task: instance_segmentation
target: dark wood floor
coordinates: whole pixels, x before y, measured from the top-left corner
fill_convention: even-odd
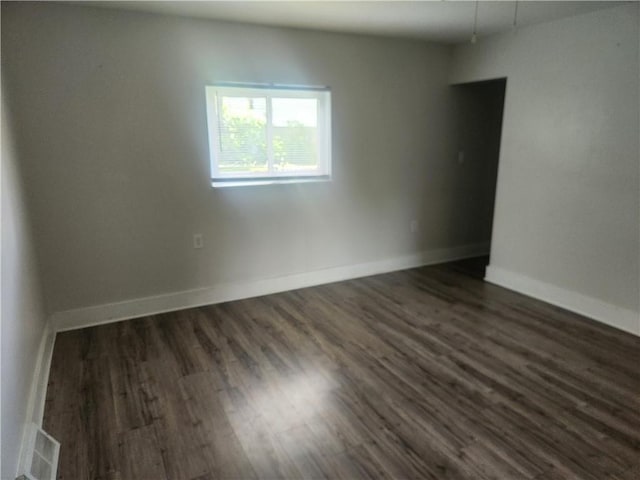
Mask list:
[[[640,476],[640,339],[559,309],[488,284],[463,273],[460,265],[445,265],[405,271],[63,333],[57,336],[48,391],[44,427],[62,442],[59,479],[138,479],[291,478],[533,479],[638,480]]]

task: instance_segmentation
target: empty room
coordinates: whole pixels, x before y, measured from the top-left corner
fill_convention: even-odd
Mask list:
[[[1,250],[1,480],[423,479],[440,480],[640,480],[640,2],[404,1],[1,2]]]

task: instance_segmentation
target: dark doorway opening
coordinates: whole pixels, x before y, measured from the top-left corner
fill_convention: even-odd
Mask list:
[[[463,199],[465,219],[469,230],[477,240],[490,245],[493,225],[504,106],[506,86],[506,78],[454,85],[453,87],[456,109],[457,159],[466,179],[465,198]],[[489,262],[489,254],[466,263],[473,266],[474,276],[484,277],[485,269]]]

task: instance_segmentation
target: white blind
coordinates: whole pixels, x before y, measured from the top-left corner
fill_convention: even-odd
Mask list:
[[[283,172],[290,171],[314,171],[318,169],[318,117],[317,99],[311,98],[274,98],[272,100],[272,110],[274,170]]]
[[[267,99],[256,97],[240,97],[220,95],[218,101],[219,105],[218,120],[220,145],[219,149],[218,168],[221,173],[228,173],[252,171],[259,172],[266,172],[268,167],[267,144]]]

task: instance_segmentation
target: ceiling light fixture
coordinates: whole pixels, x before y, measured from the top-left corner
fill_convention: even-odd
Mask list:
[[[479,0],[476,0],[475,5],[475,12],[474,19],[473,30],[471,38],[471,43],[474,44],[477,42],[477,26],[478,12]]]
[[[515,0],[514,14],[513,21],[512,30],[515,32],[517,28],[517,23],[518,5],[518,0]]]

